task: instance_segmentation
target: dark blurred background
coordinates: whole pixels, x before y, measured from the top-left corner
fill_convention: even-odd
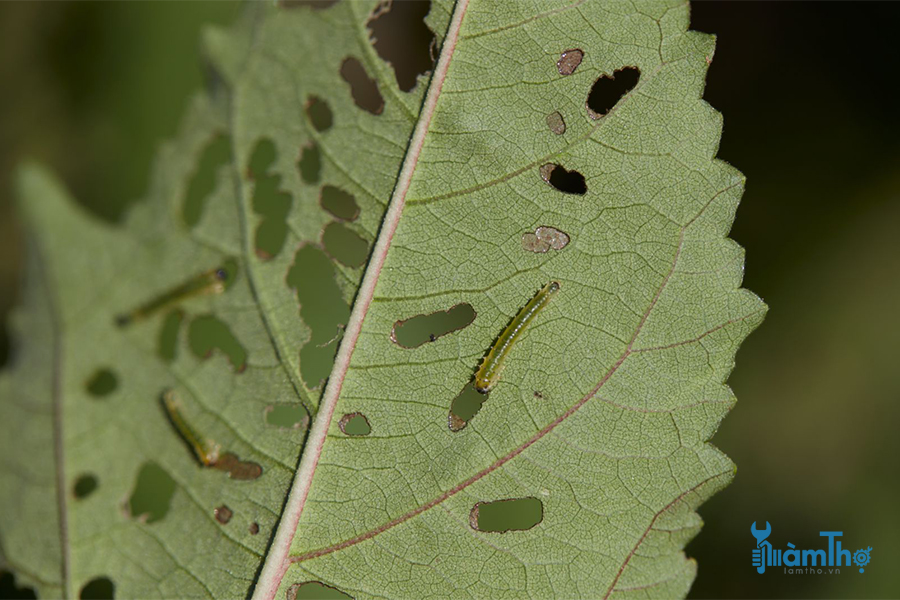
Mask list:
[[[700,508],[706,527],[687,550],[700,563],[693,598],[880,598],[900,596],[900,580],[892,567],[900,561],[900,468],[900,435],[892,430],[900,423],[900,211],[900,116],[897,109],[900,48],[896,42],[900,3],[694,2],[691,27],[719,35],[705,98],[726,117],[719,156],[744,171],[749,183],[731,236],[747,250],[745,285],[766,300],[771,309],[764,325],[743,344],[730,384],[740,400],[713,440],[740,468],[734,484]],[[0,2],[0,283],[0,318],[15,300],[21,261],[21,233],[12,217],[11,173],[22,157],[37,158],[59,173],[80,201],[101,217],[114,221],[144,192],[156,147],[174,134],[188,96],[204,82],[197,37],[203,24],[232,22],[241,8],[236,2],[59,3]],[[771,543],[778,549],[824,547],[818,531],[838,530],[847,549],[872,547],[871,563],[861,575],[856,568],[843,568],[840,575],[787,575],[774,567],[759,575],[751,565],[751,523],[772,523]],[[0,333],[0,366],[8,356],[5,336]]]

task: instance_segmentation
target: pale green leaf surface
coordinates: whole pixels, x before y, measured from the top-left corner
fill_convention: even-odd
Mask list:
[[[681,550],[701,526],[694,508],[730,481],[734,465],[707,442],[735,400],[725,383],[739,343],[762,319],[766,306],[740,286],[744,252],[726,237],[743,188],[742,175],[715,158],[722,120],[701,98],[714,40],[689,31],[686,3],[511,3],[503,9],[473,0],[456,36],[446,37],[455,5],[436,1],[428,19],[449,60],[439,96],[426,76],[410,94],[399,90],[391,68],[372,49],[365,23],[375,3],[344,2],[325,10],[255,5],[234,32],[208,31],[204,41],[219,78],[209,95],[195,99],[178,140],[163,148],[147,200],[133,211],[124,229],[102,225],[81,212],[49,175],[32,166],[21,172],[22,208],[38,237],[29,260],[29,288],[13,330],[20,349],[11,371],[0,378],[0,482],[0,558],[45,596],[71,595],[95,576],[112,578],[119,597],[243,597],[256,586],[284,596],[292,584],[319,580],[357,598],[684,596],[697,569]],[[347,226],[373,247],[411,147],[416,157],[404,208],[362,325],[346,373],[336,364],[337,405],[305,374],[299,357],[322,337],[297,301],[335,284],[348,312],[365,273],[332,261],[333,283],[307,276],[296,290],[289,275],[303,250],[316,250],[331,216],[317,204],[321,185],[332,185],[354,194],[361,216]],[[237,280],[224,294],[191,298],[182,304],[187,319],[211,313],[226,323],[247,354],[247,368],[239,373],[219,351],[207,360],[190,352],[184,326],[174,362],[160,361],[156,348],[161,316],[120,329],[113,317],[230,258],[239,261]],[[496,387],[466,429],[453,433],[447,426],[448,409],[502,329],[539,288],[553,279],[563,287],[517,344]],[[253,251],[259,223],[249,163],[260,139],[272,140],[281,189],[292,196],[284,245],[270,260]],[[235,481],[197,464],[160,409],[159,395],[174,387],[201,432],[264,470],[256,481]],[[298,402],[314,412],[321,401],[325,438],[295,532],[287,515],[300,501],[289,493],[306,431],[267,426],[266,407]],[[478,316],[470,326],[415,349],[401,348],[389,339],[394,322],[463,303],[471,303]],[[190,229],[181,218],[183,196],[204,147],[215,134],[229,134],[234,161],[219,171],[199,223]],[[543,521],[527,531],[481,532],[469,526],[470,511],[477,502],[526,497],[542,501]],[[146,523],[127,514],[127,502],[142,464],[159,464],[177,483],[170,510],[163,520]],[[628,64],[641,70],[640,82],[605,118],[590,120],[583,103],[594,80]],[[385,109],[377,116],[358,108],[338,73],[343,59],[352,54],[378,83]],[[539,167],[553,161],[584,174],[588,190],[584,196],[563,194],[540,179]],[[568,247],[542,254],[522,250],[522,234],[543,224],[569,233]],[[84,384],[99,367],[115,371],[120,385],[109,397],[91,398]],[[335,120],[330,130],[316,131],[303,112],[312,95],[326,100]],[[319,182],[304,181],[296,165],[301,149],[312,142],[322,154]],[[346,437],[337,424],[341,414],[363,412],[372,426],[368,436]],[[420,149],[410,145],[426,94],[437,101]],[[586,58],[572,76],[561,77],[555,67],[561,51],[582,48]],[[74,499],[71,485],[83,473],[96,474],[100,487],[87,498]],[[546,115],[561,112],[568,130],[557,136],[546,127]],[[227,525],[217,522],[212,510],[225,503],[235,514]],[[289,563],[279,563],[279,522]]]

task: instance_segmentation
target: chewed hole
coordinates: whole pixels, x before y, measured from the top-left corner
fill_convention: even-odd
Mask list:
[[[333,124],[333,115],[328,103],[316,96],[311,96],[308,100],[305,107],[307,116],[316,131],[323,132],[331,128]]]
[[[333,221],[324,228],[322,235],[322,244],[329,255],[340,263],[351,268],[357,268],[365,264],[368,254],[368,243],[354,231],[339,223]]]
[[[299,353],[299,363],[301,376],[306,385],[312,389],[319,388],[331,372],[340,337],[340,331],[349,319],[350,309],[336,280],[335,265],[322,250],[314,246],[306,245],[297,250],[292,264],[287,274],[286,285],[296,293],[301,320],[311,329],[310,338],[302,347]]]
[[[104,397],[110,394],[116,390],[118,386],[118,378],[112,370],[106,368],[102,368],[95,372],[91,377],[86,384],[86,388],[89,393],[96,397]]]
[[[228,506],[224,504],[214,509],[213,513],[216,520],[223,525],[229,523],[234,513]]]
[[[488,394],[481,393],[476,390],[473,382],[469,382],[451,402],[448,419],[448,426],[451,431],[456,432],[460,431],[466,427],[471,420],[480,410],[485,401],[489,398]]]
[[[306,184],[314,185],[318,183],[320,179],[321,167],[321,156],[318,146],[315,142],[311,142],[301,148],[301,153],[297,163],[297,167],[300,173],[301,178]]]
[[[206,315],[195,318],[191,321],[188,332],[189,345],[194,354],[199,358],[209,358],[216,348],[226,356],[234,370],[240,373],[246,368],[247,355],[246,351],[233,334],[227,325],[216,317],[211,315]]]
[[[260,529],[259,524],[256,522],[252,522],[249,526],[248,530],[251,535],[256,535],[259,533]]]
[[[359,412],[345,414],[339,421],[339,427],[344,434],[350,436],[365,436],[371,434],[371,427],[367,418]]]
[[[640,79],[640,71],[637,67],[629,66],[617,70],[611,75],[603,75],[595,81],[588,96],[586,103],[589,115],[593,119],[598,119],[604,116],[628,93],[634,89]]]
[[[98,577],[90,581],[81,588],[79,595],[80,600],[110,600],[115,598],[115,587],[112,581],[107,577]]]
[[[273,258],[281,249],[287,236],[287,216],[292,206],[293,199],[291,194],[280,189],[281,175],[268,172],[274,166],[277,156],[277,152],[272,141],[267,138],[262,138],[256,144],[252,153],[248,170],[249,175],[255,182],[253,190],[252,203],[254,212],[262,217],[255,233],[255,249],[258,256],[263,259]]]
[[[570,49],[561,53],[560,58],[557,62],[557,68],[560,75],[567,76],[572,74],[582,62],[585,53],[579,49]]]
[[[287,234],[286,218],[292,203],[292,198],[290,194],[277,190],[276,187],[280,181],[280,177],[271,177],[259,181],[254,191],[253,201],[254,211],[263,217],[254,234],[254,244],[256,255],[263,259],[269,259],[273,257],[280,251]]]
[[[445,335],[463,329],[473,322],[476,316],[474,308],[469,303],[461,303],[445,311],[439,311],[424,315],[418,315],[405,320],[396,320],[391,333],[391,340],[401,347],[411,349],[436,340]]]
[[[85,474],[78,477],[73,487],[73,493],[76,499],[84,499],[93,493],[98,487],[98,481],[95,475],[89,474]]]
[[[360,212],[360,208],[357,203],[354,195],[341,189],[331,185],[326,185],[322,187],[320,195],[320,203],[322,207],[336,218],[345,221],[353,221],[357,219]]]
[[[256,253],[260,258],[267,259],[274,257],[280,251],[287,236],[287,228],[286,219],[292,205],[292,195],[279,189],[281,176],[269,176],[258,180],[254,190],[253,199],[254,212],[263,217],[256,230],[254,239]]]
[[[569,235],[562,231],[553,227],[545,226],[541,226],[536,228],[534,232],[525,232],[522,237],[522,246],[524,250],[536,253],[545,253],[552,249],[555,250],[560,250],[566,247],[570,240]]]
[[[309,422],[309,417],[305,408],[299,404],[279,404],[270,406],[265,409],[265,420],[268,425],[286,429],[294,429],[303,428],[307,426]]]
[[[351,596],[333,587],[317,581],[310,581],[302,583],[296,583],[290,586],[286,592],[286,600],[354,600]]]
[[[20,587],[16,584],[15,575],[10,572],[0,570],[0,598],[7,598],[21,600],[33,600],[37,598],[35,590],[29,587]]]
[[[581,173],[575,170],[570,171],[558,164],[546,163],[540,167],[540,175],[548,184],[560,191],[569,194],[584,195],[587,190],[585,179]]]
[[[198,224],[201,218],[207,198],[215,190],[216,177],[220,168],[231,161],[231,140],[227,135],[218,134],[206,145],[198,162],[196,170],[190,180],[183,203],[182,212],[183,220],[188,227],[193,227]]]
[[[424,20],[430,10],[431,2],[383,2],[378,5],[368,23],[368,27],[372,35],[374,48],[381,58],[392,65],[399,89],[409,93],[415,86],[418,77],[432,68],[433,62],[429,49],[435,38],[434,34],[425,24]]]
[[[382,114],[384,107],[384,101],[375,80],[369,77],[360,61],[353,57],[348,57],[343,62],[340,69],[341,77],[350,85],[352,98],[357,106],[375,115]]]
[[[180,309],[176,309],[167,314],[160,329],[158,340],[157,353],[160,358],[165,362],[169,363],[173,362],[177,354],[178,340],[178,336],[184,316],[184,312]]]
[[[128,501],[128,512],[132,517],[140,519],[149,524],[163,519],[169,511],[176,484],[172,477],[156,463],[151,461],[143,464],[139,472],[134,489]]]
[[[546,121],[548,128],[555,134],[560,135],[566,132],[566,125],[561,113],[555,111],[547,115]]]
[[[267,138],[261,138],[256,144],[250,158],[247,170],[247,177],[252,180],[258,180],[264,177],[270,168],[274,165],[276,158],[276,151],[275,146],[271,139]]]
[[[473,529],[484,532],[504,533],[510,531],[521,531],[531,529],[543,520],[543,504],[541,500],[533,497],[527,497],[518,499],[510,499],[488,502],[479,502],[475,504],[470,513],[469,519],[470,525]]]
[[[218,470],[227,472],[231,479],[240,480],[254,480],[259,478],[264,473],[260,464],[250,461],[242,461],[239,456],[231,452],[226,452],[220,456],[212,467]]]

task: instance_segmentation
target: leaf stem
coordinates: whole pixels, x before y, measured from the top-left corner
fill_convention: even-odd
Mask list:
[[[391,198],[353,309],[320,405],[308,437],[305,449],[277,530],[253,594],[253,600],[273,600],[290,565],[289,553],[310,488],[347,371],[389,249],[403,210],[408,192],[425,140],[459,37],[461,26],[469,0],[457,0],[437,64]]]

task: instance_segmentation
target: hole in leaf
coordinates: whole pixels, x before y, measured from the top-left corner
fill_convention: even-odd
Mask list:
[[[564,193],[582,195],[586,193],[587,189],[584,176],[579,172],[574,170],[570,171],[557,164],[547,163],[540,167],[540,176],[551,186]]]
[[[89,393],[96,397],[104,397],[110,394],[116,390],[118,386],[118,378],[112,370],[106,368],[102,368],[95,372],[91,377],[86,384],[86,388]]]
[[[571,49],[563,52],[557,62],[557,68],[560,75],[567,76],[572,74],[582,62],[584,55],[583,51],[579,49]]]
[[[318,248],[307,245],[298,249],[293,263],[287,274],[286,281],[289,288],[295,290],[298,299],[300,316],[311,330],[311,337],[302,348],[300,352],[300,373],[307,386],[313,389],[318,388],[328,376],[331,371],[341,328],[346,324],[350,314],[350,310],[335,279],[335,267],[329,258]]]
[[[175,492],[176,484],[173,478],[155,462],[145,462],[139,471],[136,484],[128,502],[128,511],[132,517],[144,520],[148,524],[161,520],[169,511],[172,498]]]
[[[371,434],[371,426],[367,419],[363,414],[357,412],[355,413],[345,414],[339,421],[338,425],[342,432],[349,436],[365,436]]]
[[[259,532],[260,528],[258,523],[254,522],[252,522],[249,526],[249,533],[252,535],[257,535]]]
[[[207,197],[214,191],[217,173],[221,167],[228,164],[231,159],[231,142],[229,136],[222,134],[217,134],[204,148],[194,173],[188,185],[183,204],[182,214],[185,224],[189,227],[194,227],[201,219]]]
[[[316,131],[323,132],[331,128],[333,124],[333,115],[331,109],[325,101],[316,96],[311,96],[307,101],[305,108],[307,116]]]
[[[460,431],[466,427],[471,420],[480,410],[482,406],[489,396],[489,394],[478,392],[475,387],[473,382],[469,382],[451,402],[448,420],[449,429],[454,432]]]
[[[378,115],[382,113],[384,108],[384,101],[375,80],[369,77],[360,61],[353,57],[348,57],[343,62],[340,69],[341,77],[350,85],[352,98],[357,106],[373,114]]]
[[[20,600],[33,600],[37,598],[35,590],[29,587],[18,587],[16,583],[14,574],[10,572],[0,571],[0,598]]]
[[[322,234],[322,244],[329,255],[336,260],[347,267],[356,268],[365,264],[368,254],[368,243],[355,232],[340,223],[332,222],[325,227]]]
[[[205,315],[193,319],[190,324],[188,334],[190,348],[198,358],[209,358],[215,349],[220,350],[228,359],[233,368],[240,374],[246,367],[247,354],[245,350],[234,336],[226,324],[213,315]]]
[[[99,577],[93,579],[83,586],[79,594],[80,600],[112,600],[115,596],[115,587],[112,581],[106,577]]]
[[[373,12],[368,24],[375,50],[381,58],[392,65],[399,89],[410,92],[416,85],[418,77],[432,68],[433,64],[430,49],[435,37],[424,21],[431,8],[431,2],[408,2],[395,1],[380,3]]]
[[[354,600],[351,596],[333,587],[317,581],[308,581],[310,582],[299,583],[291,585],[286,592],[286,600]]]
[[[276,158],[276,149],[274,144],[269,138],[262,138],[257,143],[251,155],[247,173],[248,178],[252,180],[258,180],[265,177],[269,169],[274,165]]]
[[[85,474],[78,477],[73,488],[73,493],[76,499],[84,499],[95,491],[98,486],[98,481],[95,475],[89,474]]]
[[[274,144],[268,139],[264,138],[257,142],[251,157],[248,172],[255,183],[252,202],[254,211],[262,217],[255,233],[255,249],[258,256],[263,259],[270,259],[280,252],[287,235],[287,225],[286,220],[292,206],[292,195],[280,189],[281,175],[268,173],[274,164],[277,156]]]
[[[280,192],[259,203],[255,203],[254,207],[259,207],[257,211],[265,217],[256,229],[255,240],[255,248],[257,256],[264,260],[270,259],[279,253],[287,236],[287,226],[286,219],[292,203],[292,198],[290,194],[284,192]],[[258,196],[254,196],[255,201]]]
[[[227,524],[231,519],[233,515],[233,511],[226,505],[224,504],[214,509],[214,515],[217,521],[222,524]]]
[[[546,121],[548,128],[555,134],[560,135],[566,132],[566,125],[561,113],[555,111],[547,115]]]
[[[586,102],[589,116],[593,119],[598,119],[604,116],[628,93],[637,85],[641,74],[638,68],[629,66],[615,71],[612,75],[604,75],[597,79],[593,85]]]
[[[509,499],[490,502],[479,502],[471,509],[469,520],[470,526],[478,531],[504,533],[510,531],[520,531],[530,529],[541,522],[543,518],[543,504],[541,500],[532,497],[517,499]]]
[[[301,178],[307,184],[314,185],[318,183],[320,179],[321,163],[321,158],[318,146],[314,141],[302,147],[301,151],[301,155],[297,163]]]
[[[469,303],[461,303],[445,311],[439,311],[425,315],[418,315],[405,320],[397,320],[392,329],[391,340],[403,348],[413,349],[428,342],[433,342],[445,335],[463,329],[473,322],[476,316],[475,310]]]
[[[322,208],[329,212],[336,218],[345,221],[353,221],[357,219],[360,213],[360,209],[353,195],[339,188],[330,185],[326,185],[321,189],[320,202]]]
[[[174,310],[167,314],[159,333],[158,344],[158,356],[165,362],[170,363],[176,358],[177,352],[178,333],[184,316],[184,312],[180,310]]]
[[[230,452],[226,452],[220,456],[213,466],[217,470],[228,472],[230,479],[241,480],[254,480],[260,477],[263,471],[260,465],[251,461],[243,461],[236,455]]]
[[[547,226],[540,226],[533,232],[525,232],[522,237],[522,247],[527,251],[538,253],[546,253],[549,249],[559,250],[563,249],[570,242],[570,237],[564,232],[558,229]]]
[[[302,405],[298,404],[279,404],[270,406],[265,409],[265,417],[267,425],[288,429],[293,429],[304,428],[308,425],[309,419],[308,413]]]

